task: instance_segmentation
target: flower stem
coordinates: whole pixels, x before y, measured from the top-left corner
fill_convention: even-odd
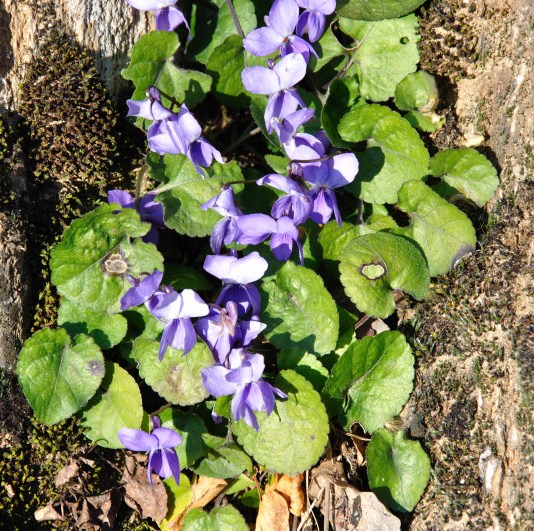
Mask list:
[[[244,37],[244,33],[243,31],[236,12],[232,2],[232,0],[226,0],[226,3],[229,9],[233,19],[238,35],[243,38]]]

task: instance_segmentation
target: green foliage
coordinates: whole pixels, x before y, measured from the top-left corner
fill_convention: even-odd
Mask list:
[[[335,348],[339,330],[339,321],[335,304],[331,296],[326,289],[322,280],[317,274],[306,268],[287,261],[279,270],[275,279],[264,281],[261,286],[263,303],[262,321],[267,324],[266,336],[277,348],[298,347],[319,355],[327,354]]]
[[[340,0],[337,4],[336,11],[340,16],[358,20],[366,20],[370,21],[386,19],[392,19],[403,16],[413,11],[418,7],[423,4],[425,0]]]
[[[380,429],[375,432],[366,452],[366,456],[368,463],[368,472],[369,484],[379,499],[392,509],[401,512],[407,512],[412,511],[422,495],[429,479],[430,471],[430,461],[419,442],[405,439],[403,431],[392,434],[384,429]]]
[[[188,512],[183,523],[183,531],[248,531],[249,528],[241,514],[233,507],[229,505],[224,507],[213,508],[209,514],[201,509],[193,509]]]
[[[446,186],[437,186],[436,191],[448,199],[457,191],[481,207],[492,197],[498,187],[499,181],[496,169],[485,156],[472,149],[466,148],[459,149],[448,149],[438,153],[430,160],[430,173],[436,177],[441,177]]]
[[[212,57],[228,38],[236,35],[236,28],[231,13],[225,0],[214,0],[212,4],[194,3],[193,16],[191,21],[192,35],[187,47],[187,54],[189,58],[204,64],[208,64]],[[245,35],[257,27],[255,4],[250,0],[233,0],[233,5]],[[219,65],[218,70],[223,65]]]
[[[341,281],[347,294],[361,311],[371,316],[384,318],[392,314],[395,308],[395,302],[393,294],[393,289],[401,289],[409,293],[419,301],[428,295],[429,276],[428,269],[423,256],[417,247],[401,236],[381,232],[359,237],[349,242],[341,254],[339,267],[341,274]]]
[[[424,132],[432,133],[440,129],[446,123],[446,118],[433,113],[424,114],[418,111],[409,111],[404,115],[404,119],[409,122],[412,127]]]
[[[130,238],[137,238],[147,233],[151,225],[140,221],[139,216],[135,210],[127,208],[117,211],[117,205],[103,205],[75,222],[66,230],[60,242],[51,252],[50,266],[52,273],[51,279],[60,294],[94,312],[102,312],[108,310],[117,303],[120,297],[130,286],[124,276],[125,272],[137,277],[141,273],[163,268],[161,255],[152,244],[146,244],[139,240],[130,243]]]
[[[137,384],[133,377],[116,363],[107,362],[106,367],[106,374],[102,384],[102,388],[89,403],[82,413],[81,426],[87,429],[86,436],[101,446],[109,448],[123,448],[118,436],[118,431],[123,428],[131,428],[140,429],[143,413],[141,393]]]
[[[410,214],[411,222],[409,226],[395,231],[416,241],[423,251],[427,261],[430,276],[436,276],[448,272],[464,256],[474,251],[476,244],[476,233],[468,217],[456,207],[442,198],[421,181],[410,181],[405,183],[399,192],[399,207],[404,211]]]
[[[368,433],[372,433],[401,411],[411,392],[414,373],[413,365],[414,361],[410,348],[401,332],[384,332],[374,337],[367,337],[353,343],[334,366],[322,394],[333,417],[336,413],[345,430],[349,430],[353,423],[359,422]]]
[[[274,385],[287,394],[286,400],[277,398],[274,411],[267,417],[264,412],[255,413],[260,427],[258,432],[241,420],[233,424],[233,431],[241,445],[258,463],[275,472],[295,475],[312,467],[322,454],[328,439],[328,417],[319,395],[304,377],[291,370],[280,371]]]
[[[307,381],[311,383],[316,391],[320,392],[323,388],[329,374],[328,370],[324,367],[320,360],[314,355],[297,348],[288,348],[280,351],[277,356],[277,365],[279,370],[292,369],[298,374],[302,375]]]
[[[245,66],[242,42],[242,38],[236,35],[230,35],[220,46],[215,49],[211,55],[207,64],[207,69],[214,80],[214,88],[213,93],[222,103],[231,107],[247,107],[250,103],[250,98],[244,89],[241,79],[241,73]]]
[[[120,343],[126,335],[127,329],[127,321],[125,317],[119,314],[112,314],[105,312],[98,313],[89,311],[67,299],[63,299],[58,312],[57,323],[67,330],[71,337],[81,333],[90,336],[101,349],[108,349]]]
[[[253,466],[249,456],[234,443],[227,442],[225,438],[204,434],[202,437],[203,444],[207,449],[204,456],[196,463],[191,468],[196,474],[209,477],[226,479],[238,477],[245,470],[251,473]]]
[[[395,104],[398,109],[407,111],[412,110],[418,110],[426,112],[432,111],[438,103],[438,92],[435,78],[430,74],[424,71],[419,71],[408,75],[397,85],[395,92]]]
[[[200,374],[202,369],[211,366],[214,362],[213,355],[205,343],[198,341],[194,348],[184,356],[181,351],[168,347],[165,356],[161,362],[158,361],[159,342],[140,337],[134,343],[131,355],[138,363],[139,374],[154,391],[173,404],[184,406],[199,403],[209,395],[202,385]]]
[[[220,192],[223,184],[243,179],[241,172],[236,173],[237,165],[221,165],[216,177],[205,179],[195,170],[190,161],[185,162],[182,158],[183,164],[186,169],[165,185],[157,196],[157,200],[163,204],[164,210],[164,218],[166,226],[175,230],[179,233],[195,237],[201,237],[210,235],[214,226],[221,218],[221,215],[210,209],[202,211],[201,206]],[[234,189],[237,193],[242,187],[236,185]]]
[[[351,108],[356,108],[364,102],[359,96],[358,82],[354,76],[349,78],[335,79],[329,87],[326,97],[326,101],[323,107],[321,115],[321,124],[332,143],[335,147],[344,148],[351,148],[353,143],[344,141],[338,132],[338,125],[343,116],[348,113]]]
[[[171,61],[179,46],[178,36],[175,32],[159,31],[154,31],[142,36],[134,45],[130,52],[130,65],[121,72],[125,79],[133,81],[135,89],[131,99],[138,100],[146,99],[146,92],[149,87],[154,86],[183,103],[192,108],[202,101],[211,87],[212,79],[209,75],[198,71],[186,70],[176,67]]]
[[[367,99],[378,102],[385,101],[394,96],[396,86],[408,73],[415,72],[419,59],[417,44],[419,37],[416,32],[418,27],[417,17],[413,14],[404,17],[374,22],[369,22],[340,17],[339,22],[342,31],[356,40],[359,46],[354,56],[361,95]]]
[[[36,333],[27,340],[20,354],[17,369],[20,384],[36,416],[46,424],[54,424],[69,417],[84,407],[97,390],[104,376],[104,360],[100,350],[91,337],[81,334],[72,339],[64,329],[53,330],[45,329]]]
[[[371,105],[354,109],[341,120],[339,131],[342,138],[348,141],[361,141],[368,137],[367,149],[358,155],[360,166],[358,177],[348,188],[365,201],[372,203],[396,203],[397,193],[404,182],[414,179],[420,179],[428,174],[429,154],[418,134],[406,121],[397,114],[382,106]]]

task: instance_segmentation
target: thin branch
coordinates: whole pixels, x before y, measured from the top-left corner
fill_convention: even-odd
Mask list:
[[[233,19],[238,35],[242,38],[244,38],[244,33],[238,18],[238,16],[233,5],[232,0],[226,0],[226,3],[229,9]]]

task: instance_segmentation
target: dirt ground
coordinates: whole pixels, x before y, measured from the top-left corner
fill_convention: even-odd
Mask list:
[[[442,76],[443,104],[448,123],[443,130],[435,134],[434,141],[439,148],[476,146],[500,169],[501,187],[487,208],[487,217],[475,211],[473,220],[481,229],[479,250],[451,273],[436,280],[429,300],[403,312],[401,325],[412,338],[417,354],[416,387],[410,403],[413,427],[423,433],[433,464],[431,482],[410,523],[410,530],[533,529],[533,436],[532,425],[533,369],[532,228],[531,214],[534,196],[532,184],[534,115],[532,74],[534,65],[531,28],[534,11],[529,1],[496,1],[484,2],[436,1],[426,8],[422,24],[423,67]]]

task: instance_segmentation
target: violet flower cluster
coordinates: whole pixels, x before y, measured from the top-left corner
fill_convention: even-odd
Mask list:
[[[326,224],[333,216],[340,226],[341,218],[335,190],[349,184],[354,180],[358,170],[358,161],[353,153],[334,153],[326,133],[322,130],[313,134],[299,131],[314,118],[314,110],[306,106],[296,87],[305,77],[310,54],[315,54],[312,45],[302,37],[307,34],[310,41],[315,42],[324,32],[326,17],[335,10],[334,0],[275,0],[266,20],[267,26],[251,31],[242,42],[246,50],[257,56],[266,56],[279,50],[280,56],[268,61],[266,66],[253,66],[244,69],[241,76],[244,86],[249,92],[268,96],[264,119],[267,131],[276,134],[290,162],[287,175],[269,174],[257,180],[257,184],[270,186],[285,193],[273,204],[270,216],[262,213],[245,214],[236,206],[233,191],[229,186],[201,207],[216,210],[224,217],[214,228],[210,242],[214,253],[220,253],[223,246],[233,244],[256,245],[268,239],[274,256],[281,261],[288,260],[296,246],[302,265],[304,260],[302,246],[299,240],[299,226],[309,219],[320,224]]]
[[[164,31],[173,31],[182,24],[184,24],[189,33],[190,29],[186,19],[181,11],[175,5],[178,0],[127,0],[129,5],[139,10],[155,12],[155,17],[156,29]]]

